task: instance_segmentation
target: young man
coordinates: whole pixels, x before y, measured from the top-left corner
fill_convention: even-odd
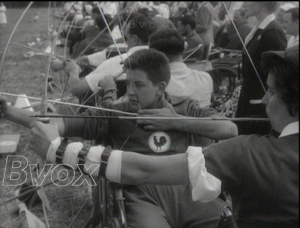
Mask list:
[[[221,210],[225,204],[219,199],[209,203],[193,202],[190,193],[190,187],[185,185],[177,186],[163,186],[146,185],[142,186],[124,186],[126,213],[130,227],[146,228],[161,227],[192,227],[198,226],[207,227],[216,226]],[[182,97],[171,97],[164,93],[170,79],[170,71],[168,59],[164,54],[153,49],[135,51],[124,63],[124,67],[127,71],[127,101],[116,104],[109,102],[102,103],[102,107],[134,113],[141,109],[159,109],[171,106],[177,114],[183,116],[204,117],[208,116],[217,117],[216,111],[209,109],[202,109],[197,101]],[[170,155],[185,151],[188,145],[192,145],[188,129],[181,131],[174,126],[159,131],[147,129],[147,124],[143,125],[137,124],[134,120],[101,118],[66,118],[53,120],[58,126],[60,136],[77,136],[87,139],[111,139],[114,149],[135,150],[142,154],[155,155]],[[221,139],[232,137],[237,134],[235,125],[229,121],[203,121],[193,122],[193,126],[198,126],[197,134],[205,137]],[[3,111],[7,119],[29,126],[33,119],[24,119],[28,113],[10,106],[6,107],[2,101]],[[110,112],[91,109],[80,115],[85,117],[94,116],[117,116]],[[32,148],[44,145],[45,141],[41,142],[40,138],[32,141]],[[49,132],[53,126],[48,124]],[[77,147],[77,153],[82,148]],[[35,149],[43,151],[45,149]]]
[[[181,35],[185,37],[185,41],[187,42],[188,46],[183,55],[184,59],[189,56],[189,58],[196,58],[197,60],[201,60],[203,59],[203,41],[201,37],[199,36],[195,30],[196,26],[196,19],[190,15],[183,15],[178,18],[178,30],[181,34]],[[198,47],[199,47],[200,43],[202,45],[199,49]],[[198,49],[196,52],[195,50],[198,48]],[[194,54],[191,53],[194,52]]]
[[[102,176],[105,172],[107,179],[117,182],[134,185],[149,184],[187,184],[191,183],[193,187],[192,192],[194,200],[210,200],[217,196],[220,190],[222,180],[222,189],[228,192],[231,196],[235,217],[240,228],[273,228],[284,227],[295,228],[299,226],[299,45],[283,51],[269,51],[264,53],[262,63],[264,68],[268,73],[267,83],[269,88],[263,99],[267,114],[275,131],[280,133],[280,136],[271,134],[264,136],[254,135],[242,136],[209,146],[203,149],[194,147],[189,147],[187,153],[169,156],[146,156],[134,153],[124,153],[120,151],[111,151],[106,170],[102,170]],[[46,125],[41,123],[32,130],[33,136],[38,137],[40,132],[46,132]],[[49,146],[49,139],[44,149],[33,144],[35,151],[44,156]],[[59,135],[53,131],[46,136],[51,140]],[[101,154],[104,148],[97,149]]]

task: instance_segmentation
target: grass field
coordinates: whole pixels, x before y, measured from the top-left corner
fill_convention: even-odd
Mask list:
[[[0,80],[0,92],[4,92],[16,94],[24,94],[35,97],[41,98],[44,90],[45,80],[45,76],[49,57],[45,56],[34,56],[31,58],[24,57],[24,54],[31,50],[12,43],[15,42],[25,45],[31,42],[36,42],[35,48],[43,51],[48,45],[48,22],[55,27],[59,22],[52,17],[53,10],[52,8],[50,16],[47,8],[31,8],[26,14],[14,34],[5,58],[2,77]],[[88,219],[92,207],[89,198],[89,190],[86,185],[78,187],[71,186],[59,187],[52,184],[44,188],[50,202],[51,210],[47,211],[47,215],[50,227],[81,227]],[[25,156],[29,161],[29,163],[36,163],[37,157],[28,147],[29,130],[25,128],[5,120],[0,120],[0,135],[9,134],[21,134],[20,141],[15,154]],[[0,54],[1,60],[3,55],[5,47],[15,25],[25,8],[21,9],[8,9],[6,14],[8,22],[6,27],[0,27]],[[6,207],[2,206],[0,209],[0,227],[6,228],[13,227],[28,227],[26,221],[24,214],[18,215],[9,214]],[[9,167],[13,164],[6,164],[7,155],[0,155],[0,193],[1,201],[9,199],[14,196],[15,187],[7,186],[3,186],[3,183],[9,183],[8,177],[4,179],[5,166]],[[38,205],[29,210],[45,223],[42,206]],[[66,76],[51,72],[55,82],[62,88]],[[54,92],[48,94],[48,99],[60,98],[62,91],[60,88],[54,88]],[[10,103],[15,104],[16,97],[5,96]],[[39,14],[39,20],[33,23],[32,19],[35,13]],[[63,47],[57,47],[55,53],[63,54]],[[77,213],[80,213],[71,226],[69,226]],[[23,174],[19,181],[22,182],[25,178]],[[47,178],[45,183],[51,179]],[[37,42],[38,37],[41,41]],[[9,172],[8,168],[5,172]]]

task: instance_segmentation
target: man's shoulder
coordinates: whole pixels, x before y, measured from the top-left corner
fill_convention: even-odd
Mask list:
[[[192,100],[189,96],[178,96],[170,95],[168,96],[169,100],[169,104],[170,102],[173,106],[177,106],[181,104],[182,104],[187,101]]]

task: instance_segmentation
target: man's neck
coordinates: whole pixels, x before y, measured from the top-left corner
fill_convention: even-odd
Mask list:
[[[182,55],[173,55],[171,56],[169,55],[167,56],[169,60],[169,63],[178,62],[183,62],[183,58]]]

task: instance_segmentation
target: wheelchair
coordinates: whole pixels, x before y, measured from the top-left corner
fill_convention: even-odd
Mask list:
[[[210,44],[207,49],[205,58],[203,60],[189,59],[185,62],[189,68],[201,71],[204,71],[210,74],[213,80],[213,91],[211,103],[211,107],[215,109],[220,113],[224,112],[224,107],[231,98],[235,89],[238,85],[238,81],[240,80],[241,71],[242,53],[239,51],[224,49],[216,50],[212,50]],[[224,54],[227,53],[227,55]]]

